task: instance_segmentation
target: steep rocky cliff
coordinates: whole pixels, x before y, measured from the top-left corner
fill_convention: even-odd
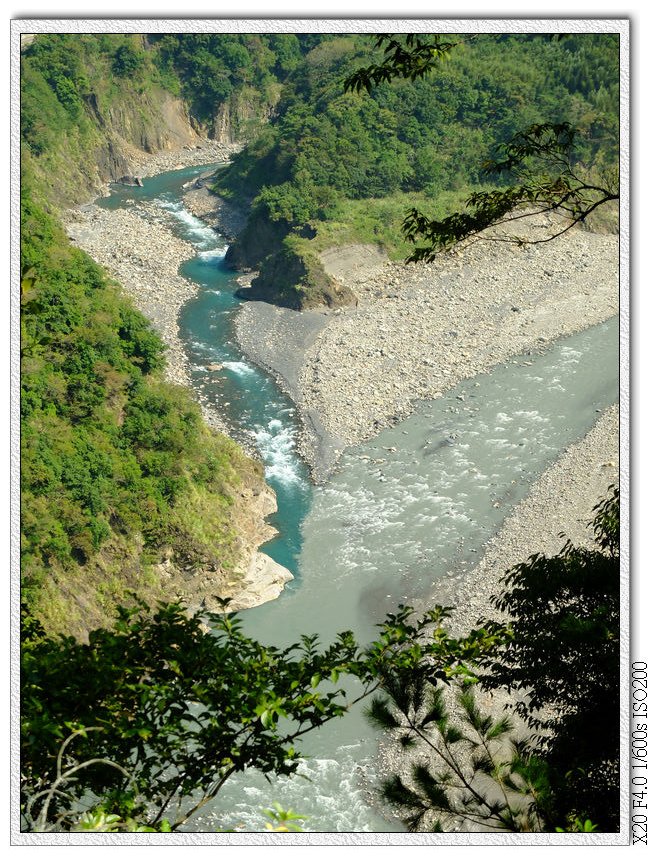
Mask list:
[[[354,295],[340,282],[327,273],[318,256],[309,247],[308,241],[313,235],[306,226],[300,233],[289,233],[289,226],[282,221],[271,221],[259,212],[253,212],[243,230],[227,251],[225,264],[237,270],[255,270],[260,272],[250,284],[238,292],[239,296],[252,300],[260,300],[297,310],[323,306],[336,307],[348,305],[354,302]]]
[[[246,299],[265,301],[297,310],[308,309],[324,305],[331,307],[340,307],[354,302],[354,296],[348,288],[327,274],[318,256],[301,244],[299,238],[289,237],[283,240],[278,249],[265,258],[261,264],[259,275],[253,279],[249,287],[242,287],[237,294]]]
[[[201,126],[192,121],[182,100],[158,88],[139,95],[126,86],[124,98],[107,103],[92,93],[86,100],[89,122],[82,128],[69,131],[46,153],[36,160],[27,157],[35,182],[42,187],[47,198],[60,206],[68,206],[84,202],[105,191],[107,183],[133,173],[146,155],[162,151],[176,151],[188,146],[193,147],[202,139]]]

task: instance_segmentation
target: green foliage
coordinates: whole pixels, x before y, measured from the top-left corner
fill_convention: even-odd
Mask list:
[[[579,818],[591,817],[603,831],[617,831],[619,816],[618,782],[620,693],[619,612],[620,559],[619,554],[619,491],[613,487],[606,499],[596,505],[593,525],[597,549],[575,548],[569,541],[557,557],[534,556],[508,573],[504,579],[505,591],[494,601],[497,608],[512,617],[510,632],[503,646],[491,662],[483,682],[486,687],[500,687],[526,695],[514,702],[514,710],[538,733],[538,746],[551,767],[560,814],[575,813]]]
[[[555,238],[599,208],[619,198],[617,168],[618,125],[615,111],[616,97],[614,87],[609,92],[609,99],[602,87],[592,98],[599,111],[580,115],[582,139],[579,152],[573,150],[576,129],[563,118],[560,122],[550,122],[559,105],[566,110],[570,104],[572,111],[565,114],[575,121],[577,102],[559,94],[557,102],[548,105],[545,122],[533,122],[522,131],[514,132],[505,125],[505,137],[493,144],[502,150],[502,160],[486,159],[482,168],[483,173],[501,175],[509,185],[504,188],[478,192],[470,196],[465,209],[439,220],[425,216],[416,208],[411,208],[403,222],[404,237],[411,243],[424,242],[425,246],[416,246],[407,261],[434,260],[437,253],[468,239],[483,238],[485,229],[506,225],[510,227],[527,212],[541,213],[554,212],[566,217],[566,224],[533,241],[539,243]],[[358,70],[344,81],[346,90],[367,90],[370,94],[377,85],[397,79],[415,80],[427,76],[462,43],[441,42],[440,36],[423,38],[413,35],[402,37],[379,36],[376,41],[377,47],[384,47],[384,61]],[[523,245],[528,239],[507,232],[487,235],[490,239]],[[498,111],[492,100],[486,99],[481,108],[494,116]],[[484,75],[481,90],[475,91],[473,101],[476,106],[480,94],[487,98]],[[408,134],[419,143],[423,140],[416,127],[411,127]],[[457,93],[446,104],[461,107]],[[435,177],[440,165],[434,160],[430,166]],[[617,68],[617,57],[610,55],[612,72]],[[591,166],[587,169],[578,161],[591,158]],[[604,43],[605,51],[614,49],[614,42]],[[581,48],[594,46],[588,38]],[[515,47],[511,39],[506,49]],[[463,118],[470,116],[462,107]],[[548,93],[541,93],[542,99],[546,101]],[[561,38],[571,54],[570,45]],[[463,163],[468,162],[463,151]]]
[[[270,217],[277,218],[278,202],[285,218],[293,216],[290,201],[300,201],[300,207],[294,217],[286,220],[293,225],[302,224],[318,217],[323,207],[323,196],[341,195],[357,198],[387,194],[400,188],[411,173],[405,144],[399,140],[397,118],[374,100],[364,100],[357,96],[343,93],[340,77],[349,68],[356,52],[356,39],[346,37],[324,43],[311,51],[296,69],[284,89],[276,121],[270,130],[265,129],[219,178],[218,191],[252,197],[261,195],[260,202],[271,204]]]
[[[204,121],[212,120],[219,106],[244,86],[251,85],[262,98],[271,96],[272,84],[282,79],[294,69],[303,53],[302,37],[291,34],[264,35],[250,34],[185,34],[149,35],[148,40],[156,48],[155,61],[164,78],[175,77],[180,83],[180,91],[190,105],[195,116]]]
[[[110,96],[110,82],[113,76],[132,79],[145,77],[148,67],[145,54],[137,45],[137,37],[118,34],[99,36],[79,34],[40,34],[21,56],[21,140],[29,154],[50,158],[64,140],[71,139],[78,135],[89,136],[94,122],[93,112],[90,106]]]
[[[161,546],[172,547],[179,559],[191,560],[197,553],[217,563],[232,557],[231,492],[250,471],[243,456],[223,437],[206,432],[198,408],[181,389],[164,383],[158,377],[164,365],[163,343],[152,327],[86,255],[70,246],[57,222],[25,192],[22,203],[21,294],[22,360],[21,392],[22,570],[24,596],[37,606],[45,588],[65,591],[67,575],[93,562],[109,542],[123,549],[133,543],[133,535],[143,538],[146,553],[155,553]],[[92,607],[99,604],[90,585],[84,603]],[[143,561],[135,578],[134,586],[145,577]]]
[[[518,244],[546,242],[566,232],[578,222],[582,222],[596,209],[609,202],[617,201],[619,196],[617,178],[612,174],[596,181],[576,173],[571,154],[576,131],[568,123],[554,124],[536,124],[517,134],[502,147],[503,160],[487,162],[484,167],[487,173],[515,175],[515,184],[501,189],[476,192],[467,199],[465,211],[456,212],[440,221],[426,217],[416,208],[411,209],[403,223],[404,236],[412,243],[425,240],[426,246],[416,246],[407,261],[434,260],[437,253],[450,248],[460,242],[488,236],[493,240]],[[537,215],[553,212],[566,218],[564,224],[541,238],[533,239],[513,233],[513,225],[530,213]],[[484,235],[484,230],[505,227],[506,231]]]
[[[566,829],[560,828],[555,829],[558,832],[595,832],[598,828],[597,824],[593,824],[590,819],[581,820],[574,816]]]
[[[377,689],[382,681],[421,666],[424,655],[434,661],[435,676],[465,676],[465,663],[486,657],[491,639],[478,631],[463,641],[451,640],[441,626],[447,611],[437,607],[414,622],[409,607],[387,617],[376,640],[362,651],[349,632],[341,633],[333,644],[321,650],[316,636],[305,636],[287,649],[265,646],[245,635],[236,616],[198,613],[191,616],[179,605],[161,606],[155,613],[142,604],[120,609],[115,628],[93,631],[86,644],[69,637],[48,637],[36,619],[24,609],[22,664],[23,723],[22,732],[23,816],[29,827],[57,826],[68,830],[87,820],[88,801],[94,801],[93,814],[120,815],[122,823],[134,820],[139,827],[159,828],[165,818],[174,832],[197,810],[212,801],[233,774],[254,767],[268,775],[289,775],[297,771],[302,734],[344,714],[349,707]],[[271,816],[283,823],[303,819],[276,808]],[[351,684],[341,687],[344,673]],[[102,825],[111,825],[106,815]]]
[[[120,77],[130,77],[141,71],[145,63],[143,51],[138,51],[131,45],[127,43],[120,46],[116,51],[112,66],[113,72]]]
[[[411,757],[406,779],[397,775],[390,776],[381,786],[384,799],[398,807],[409,831],[435,831],[528,832],[544,830],[551,795],[546,764],[511,737],[512,724],[508,716],[496,717],[481,711],[471,686],[465,685],[458,688],[436,687],[426,677],[408,672],[388,681],[383,687],[388,697],[370,707],[370,719],[376,726],[398,733],[402,749],[409,754],[419,747],[418,756]]]
[[[616,169],[618,137],[618,60],[616,36],[602,35],[551,40],[542,36],[458,36],[453,42],[440,36],[376,37],[374,51],[369,37],[338,37],[316,46],[297,64],[286,82],[273,119],[219,176],[214,190],[227,197],[238,196],[252,201],[251,232],[244,232],[229,254],[229,262],[267,271],[269,252],[257,243],[260,224],[265,220],[288,234],[309,229],[312,235],[332,234],[327,225],[357,202],[394,201],[405,195],[420,195],[427,207],[412,207],[403,227],[409,244],[419,243],[410,259],[432,258],[437,252],[497,222],[506,221],[512,209],[524,206],[548,209],[562,208],[571,220],[582,219],[617,195]],[[469,188],[468,211],[442,216],[439,198]],[[377,229],[373,241],[394,248],[401,218]],[[484,189],[486,165],[498,174],[498,188]],[[581,73],[593,66],[597,87]],[[572,142],[567,137],[569,120],[579,134]],[[377,62],[359,69],[359,60],[377,56]]]
[[[302,827],[295,821],[302,821],[308,818],[304,815],[300,815],[289,810],[285,810],[277,801],[271,808],[264,810],[265,815],[269,817],[272,822],[268,822],[265,827],[267,831],[278,832],[303,832]]]
[[[345,90],[360,91],[364,89],[369,93],[378,85],[390,82],[395,78],[415,80],[430,74],[438,63],[447,59],[449,54],[458,44],[442,40],[440,36],[419,36],[415,34],[393,37],[381,34],[375,38],[375,47],[384,49],[384,60],[379,64],[374,64],[357,70],[344,81]]]

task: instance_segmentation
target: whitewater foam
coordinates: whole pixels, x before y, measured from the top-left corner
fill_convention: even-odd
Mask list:
[[[272,419],[265,428],[259,426],[252,432],[265,466],[265,474],[268,479],[273,479],[284,485],[305,485],[299,474],[299,465],[295,451],[295,429],[291,426],[285,426],[279,419]]]
[[[184,208],[180,203],[167,200],[163,198],[154,199],[155,203],[162,207],[181,223],[195,244],[200,248],[208,252],[215,253],[214,245],[216,237],[214,230],[198,218]],[[225,247],[222,252],[225,254]]]
[[[227,250],[227,246],[199,251],[198,257],[202,263],[217,263],[223,260]]]
[[[255,374],[255,370],[243,361],[224,361],[222,365],[238,375],[243,376]]]

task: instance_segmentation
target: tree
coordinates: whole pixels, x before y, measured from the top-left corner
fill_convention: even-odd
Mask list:
[[[451,52],[465,39],[454,42],[445,41],[438,35],[422,37],[416,34],[408,34],[401,36],[379,34],[375,39],[375,47],[384,49],[384,60],[380,63],[360,68],[345,79],[344,86],[345,90],[353,90],[359,92],[364,89],[369,92],[379,84],[392,82],[395,78],[403,78],[413,80],[427,76],[442,62],[448,59]]]
[[[502,689],[517,696],[512,704],[505,703],[506,714],[496,718],[480,708],[480,701],[466,685],[432,683],[423,669],[412,667],[390,671],[369,710],[369,720],[377,727],[394,732],[411,768],[388,778],[382,787],[385,799],[398,807],[411,831],[464,831],[469,827],[483,831],[594,831],[618,831],[619,814],[619,631],[618,608],[619,566],[619,492],[614,488],[596,507],[593,525],[596,549],[577,548],[568,542],[557,556],[534,555],[504,576],[505,591],[493,600],[497,608],[513,617],[507,626],[488,620],[480,623],[486,634],[506,634],[494,644],[494,654],[476,668],[476,684],[493,697]],[[523,723],[522,735],[512,735],[518,715]]]
[[[134,77],[142,68],[144,64],[144,55],[142,51],[137,51],[130,43],[125,43],[116,50],[112,68],[113,72],[119,77]]]
[[[384,695],[374,698],[367,715],[372,725],[397,734],[400,749],[409,768],[386,779],[381,788],[386,801],[396,806],[409,831],[430,831],[533,832],[544,831],[549,823],[551,794],[546,763],[523,742],[511,736],[515,724],[507,713],[497,718],[481,710],[472,685],[466,682],[458,687],[435,685],[411,671],[399,671],[383,685]]]
[[[535,555],[509,572],[504,579],[505,591],[494,600],[496,608],[512,616],[509,634],[489,663],[481,684],[487,688],[504,688],[518,696],[511,706],[535,733],[537,749],[548,762],[558,811],[568,813],[580,809],[598,823],[602,831],[617,831],[619,816],[618,776],[619,772],[620,664],[619,646],[620,632],[619,609],[620,566],[619,539],[619,490],[612,486],[608,496],[594,508],[594,549],[576,547],[568,541],[558,556]],[[496,623],[482,622],[488,629]]]
[[[484,169],[487,174],[508,175],[516,181],[507,187],[474,193],[467,199],[465,212],[456,212],[441,220],[430,219],[413,207],[404,219],[403,229],[406,239],[413,243],[424,241],[426,245],[416,247],[407,261],[433,261],[437,253],[451,248],[460,242],[487,238],[491,241],[521,245],[546,243],[562,235],[603,205],[619,200],[618,179],[613,172],[603,175],[601,181],[589,181],[589,172],[580,172],[572,158],[572,148],[576,132],[568,123],[536,124],[517,134],[501,148],[503,159],[485,163]],[[517,232],[517,226],[525,219],[551,213],[561,216],[563,221],[538,238]],[[486,233],[486,229],[502,229],[498,232]]]
[[[28,830],[72,830],[92,802],[95,815],[119,815],[114,827],[180,828],[198,809],[213,801],[231,775],[253,767],[267,775],[289,775],[297,771],[301,735],[344,714],[350,706],[375,691],[391,670],[425,666],[430,678],[466,675],[465,664],[485,656],[495,639],[479,630],[460,641],[450,639],[439,626],[446,612],[438,607],[414,622],[409,607],[387,617],[376,641],[362,651],[349,631],[341,634],[331,646],[320,650],[316,636],[303,636],[301,641],[283,650],[261,644],[244,635],[237,616],[200,613],[189,615],[181,605],[165,605],[155,613],[142,604],[121,609],[115,628],[91,632],[87,645],[69,637],[49,637],[27,612],[23,619],[22,676],[22,743],[23,819]],[[338,681],[343,674],[353,677],[344,689]]]
[[[408,212],[403,223],[403,233],[407,240],[417,245],[407,261],[432,261],[439,252],[450,249],[462,241],[483,239],[520,245],[547,242],[563,234],[605,204],[619,200],[618,174],[615,170],[599,171],[596,166],[578,166],[573,152],[576,130],[567,122],[545,122],[528,126],[500,146],[499,158],[484,162],[484,175],[505,177],[507,186],[471,194],[466,203],[466,210],[453,213],[441,220],[431,219],[414,207]],[[411,34],[402,37],[381,35],[376,38],[376,47],[384,49],[384,61],[360,69],[345,79],[345,90],[370,91],[379,84],[398,78],[414,80],[431,74],[463,40],[455,42],[443,41],[439,35],[426,38]],[[564,218],[562,224],[553,226],[543,237],[534,239],[517,233],[517,226],[526,216],[556,213]],[[485,235],[486,229],[501,229]]]

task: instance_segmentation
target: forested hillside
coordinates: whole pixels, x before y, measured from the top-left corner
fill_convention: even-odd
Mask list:
[[[263,485],[261,467],[243,455],[230,439],[206,429],[197,406],[182,389],[165,383],[163,345],[151,326],[85,254],[70,247],[57,223],[26,195],[23,200],[21,441],[22,481],[22,597],[47,625],[77,632],[106,621],[117,599],[124,599],[130,589],[149,599],[179,592],[179,584],[155,568],[162,560],[171,560],[176,570],[209,565],[224,574],[232,574],[242,555],[237,522],[242,521],[240,491],[247,488],[259,493]]]
[[[411,379],[427,385],[417,399],[450,397],[444,414],[422,413],[411,441],[370,440],[352,482],[322,488],[329,507],[294,523],[298,567],[294,606],[266,606],[264,626],[281,648],[257,642],[221,602],[249,567],[270,493],[260,464],[206,424],[192,394],[167,380],[163,339],[105,270],[67,240],[64,215],[158,151],[182,152],[210,139],[246,146],[214,179],[214,191],[247,213],[248,223],[226,256],[231,267],[260,271],[245,294],[297,309],[348,304],[356,296],[325,273],[320,253],[344,244],[372,243],[396,259],[410,251],[399,230],[408,207],[441,217],[484,186],[483,167],[506,141],[531,123],[572,124],[578,132],[571,162],[586,176],[616,171],[618,155],[618,35],[459,37],[446,62],[416,81],[401,74],[364,92],[344,87],[354,70],[382,60],[372,35],[212,34],[40,34],[22,51],[21,152],[21,832],[168,832],[189,829],[196,810],[208,812],[200,831],[247,830],[243,813],[222,822],[218,797],[227,781],[243,775],[237,810],[259,779],[266,806],[274,777],[307,779],[309,792],[267,810],[266,830],[293,831],[295,801],[324,808],[313,831],[338,831],[337,808],[362,832],[372,831],[348,803],[378,810],[370,787],[380,775],[364,719],[323,739],[321,729],[373,695],[367,717],[404,749],[380,792],[409,830],[428,831],[566,832],[619,832],[619,495],[615,483],[591,514],[588,537],[510,568],[484,615],[490,583],[484,574],[465,587],[477,595],[447,633],[452,608],[436,606],[420,615],[395,600],[417,594],[417,609],[455,595],[466,567],[483,542],[475,527],[498,526],[541,466],[583,430],[600,411],[580,387],[581,411],[561,379],[580,357],[590,390],[607,407],[616,391],[617,342],[597,334],[587,354],[566,342],[563,365],[506,364],[537,400],[528,412],[507,377],[491,395],[485,378],[468,385],[479,369],[498,377],[502,359],[545,346],[604,310],[611,335],[617,285],[615,244],[556,255],[551,274],[542,259],[499,270],[500,254],[468,262],[492,281],[473,294],[461,292],[468,255],[455,281],[444,282],[430,265],[420,293],[404,290],[387,326],[387,297],[373,286],[349,316],[278,315],[278,331],[262,326],[255,338],[288,354],[287,321],[322,319],[324,327],[352,321],[328,367],[322,342],[315,371],[332,383],[334,412],[365,401],[376,437],[383,403],[366,401],[360,372],[389,383],[401,401]],[[498,539],[508,556],[518,555],[556,508],[569,536],[586,522],[578,474],[601,486],[615,446],[601,431],[588,450],[564,451],[576,474],[562,472],[557,495],[537,492],[522,538]],[[149,220],[135,239],[122,221],[101,248],[105,263],[147,243],[161,257]],[[239,383],[229,404],[218,390],[201,396],[209,410],[230,404],[232,423],[253,430]],[[439,356],[423,354],[434,340],[450,355],[468,389],[454,395]],[[541,308],[543,320],[565,316],[555,332],[532,327],[516,342],[504,321],[531,323]],[[453,345],[478,295],[489,313],[471,319],[466,351]],[[268,429],[305,406],[300,396],[287,409],[255,391],[273,409]],[[554,279],[552,294],[533,281],[514,294],[523,269]],[[230,303],[232,285],[212,248],[208,261]],[[150,270],[162,297],[181,254],[167,271]],[[218,360],[196,368],[211,373],[248,363]],[[466,452],[471,431],[484,452],[474,466]],[[503,717],[491,712],[510,689],[519,689]],[[383,617],[365,649],[354,636]],[[403,408],[390,396],[385,411],[396,424]],[[472,419],[496,401],[497,422]],[[233,331],[214,329],[205,342],[228,342]],[[522,416],[554,433],[537,439]],[[185,178],[176,176],[179,206],[187,201]],[[78,214],[90,224],[101,208],[91,205]],[[563,394],[548,401],[543,375]],[[205,327],[224,309],[203,307]],[[321,647],[322,622],[338,635]],[[339,371],[353,372],[348,401]],[[478,488],[482,509],[463,506]],[[356,354],[360,333],[376,342]],[[443,486],[445,476],[463,477],[458,487]],[[417,523],[419,533],[409,540],[404,527]],[[446,410],[458,417],[447,433]],[[603,295],[595,312],[590,293]]]
[[[240,560],[246,548],[240,537],[247,519],[241,493],[256,495],[264,488],[262,468],[225,437],[208,430],[189,394],[164,382],[164,346],[152,328],[96,264],[69,243],[57,217],[61,207],[82,201],[108,181],[130,172],[133,158],[144,151],[178,148],[215,131],[227,115],[230,134],[241,135],[244,125],[263,121],[279,90],[278,78],[294,65],[302,49],[296,37],[208,37],[40,34],[22,56],[21,323],[22,569],[23,599],[47,627],[80,633],[111,620],[116,604],[132,589],[145,598],[176,597],[188,583],[179,583],[180,574],[200,566],[227,577],[248,564]]]
[[[21,136],[23,165],[39,182],[39,189],[55,204],[78,203],[107,181],[129,173],[130,161],[136,153],[178,148],[197,140],[197,135],[236,140],[250,134],[268,115],[279,96],[281,82],[313,42],[313,37],[238,35],[198,35],[42,34],[24,50],[21,65]]]
[[[233,266],[261,270],[248,295],[295,307],[338,302],[336,290],[318,265],[315,253],[327,247],[352,240],[378,243],[394,256],[403,256],[408,248],[400,239],[400,225],[407,207],[418,206],[437,217],[459,204],[484,181],[482,166],[503,142],[535,122],[570,122],[579,132],[573,160],[593,170],[616,167],[618,155],[618,45],[616,35],[591,35],[553,40],[543,36],[465,37],[450,53],[448,61],[423,80],[400,80],[374,87],[371,93],[344,92],[343,80],[358,67],[374,59],[368,36],[337,37],[312,49],[288,78],[271,121],[219,177],[215,188],[221,195],[253,202],[247,228],[227,256]],[[296,286],[295,276],[302,274],[302,282]]]

